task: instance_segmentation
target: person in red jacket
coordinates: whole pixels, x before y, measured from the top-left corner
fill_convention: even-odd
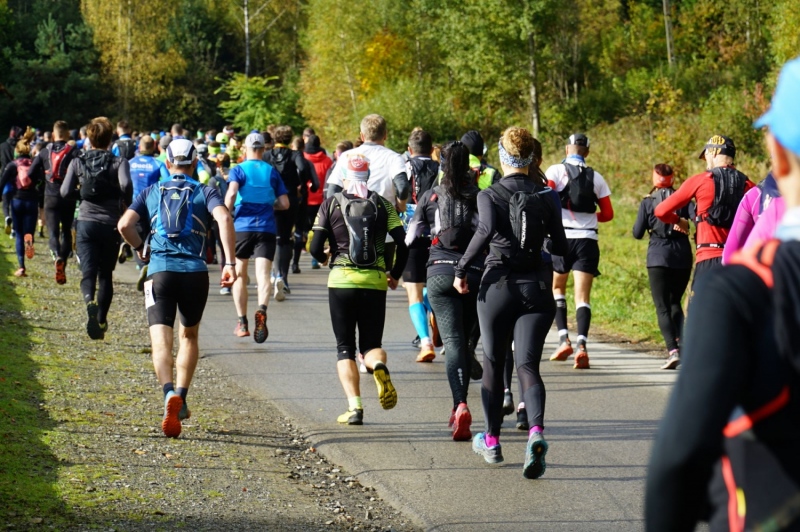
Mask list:
[[[708,170],[692,177],[685,181],[676,192],[659,204],[654,211],[655,216],[664,223],[675,225],[683,232],[689,233],[689,220],[678,216],[677,211],[686,206],[694,199],[696,203],[696,219],[697,226],[696,241],[696,265],[692,287],[700,276],[721,265],[723,250],[739,203],[746,192],[755,185],[747,176],[737,170],[734,165],[736,149],[733,139],[720,135],[714,135],[706,144],[699,158],[706,161]]]
[[[319,189],[315,192],[311,192],[311,184],[309,183],[307,212],[308,228],[312,227],[320,206],[324,200],[323,193],[326,184],[325,180],[328,173],[333,164],[331,159],[321,147],[320,138],[312,132],[307,138],[304,131],[305,145],[303,154],[306,160],[313,164],[315,170],[319,180]],[[312,269],[319,269],[321,265],[312,257]]]

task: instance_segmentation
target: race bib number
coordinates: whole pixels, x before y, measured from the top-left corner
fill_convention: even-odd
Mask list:
[[[145,305],[147,309],[155,305],[155,300],[153,292],[153,280],[149,280],[144,283],[143,288],[145,300]]]

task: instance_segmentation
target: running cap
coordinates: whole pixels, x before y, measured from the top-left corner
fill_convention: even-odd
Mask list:
[[[652,177],[653,185],[657,188],[668,188],[673,185],[674,177],[674,172],[672,167],[667,164],[658,164],[654,166]]]
[[[590,143],[589,139],[585,134],[581,133],[575,133],[570,136],[568,140],[568,145],[573,145],[582,146],[588,148],[590,147]]]
[[[699,159],[704,160],[707,151],[709,150],[714,156],[719,155],[726,155],[731,157],[735,157],[736,153],[735,145],[732,139],[728,137],[720,135],[714,135],[709,140],[699,155]]]
[[[221,144],[227,144],[229,141],[229,135],[223,132],[219,132],[221,133],[218,133],[215,140]]]
[[[259,133],[250,133],[245,140],[245,147],[252,149],[263,149],[265,146],[265,141],[263,136]]]
[[[351,181],[360,181],[367,182],[370,173],[369,168],[369,160],[364,155],[358,154],[351,154],[347,156],[347,163],[345,167],[345,174],[344,178]]]
[[[771,101],[771,108],[753,125],[757,128],[769,127],[770,131],[780,143],[785,148],[796,154],[800,154],[800,100],[797,95],[800,91],[800,58],[795,58],[784,65],[781,71],[776,89]]]
[[[196,146],[196,149],[198,153],[198,155],[206,155],[209,153],[209,149],[208,145],[204,143],[201,143]]]
[[[484,140],[479,132],[475,130],[470,130],[461,137],[461,142],[467,147],[470,154],[479,158],[484,155]]]
[[[168,135],[162,135],[159,140],[159,145],[161,149],[167,149],[173,139],[172,139],[171,135],[167,134]]]
[[[197,156],[197,151],[192,142],[186,139],[174,139],[169,145],[167,149],[167,159],[171,164],[179,166],[187,166],[193,163]]]

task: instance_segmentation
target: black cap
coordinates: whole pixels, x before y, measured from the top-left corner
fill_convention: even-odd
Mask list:
[[[733,140],[728,137],[720,135],[714,135],[709,140],[704,147],[699,156],[699,159],[704,160],[705,156],[707,150],[712,150],[713,155],[726,155],[733,158],[736,154],[736,149]]]
[[[461,141],[469,150],[470,154],[480,158],[484,153],[484,141],[480,133],[475,130],[471,130],[462,135]]]
[[[589,138],[585,134],[581,133],[575,133],[569,137],[568,141],[568,145],[574,145],[586,147],[588,148],[590,145]]]
[[[305,153],[314,154],[322,151],[319,137],[314,134],[310,134],[306,140],[304,149]]]

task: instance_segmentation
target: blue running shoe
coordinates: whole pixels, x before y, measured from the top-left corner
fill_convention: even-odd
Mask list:
[[[482,432],[475,435],[472,441],[472,448],[475,453],[481,455],[487,463],[494,464],[503,462],[504,460],[502,453],[502,449],[500,444],[490,447],[487,446],[485,439],[485,433]]]
[[[528,479],[536,479],[541,477],[544,473],[546,468],[545,457],[549,447],[541,432],[535,432],[529,436],[526,448],[525,462],[523,469],[523,476]]]

